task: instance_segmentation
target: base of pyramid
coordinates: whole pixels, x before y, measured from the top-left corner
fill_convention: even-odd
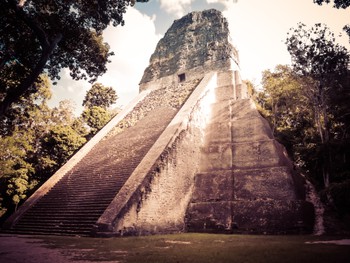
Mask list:
[[[235,201],[211,202],[193,203],[189,205],[186,221],[187,232],[225,233],[267,234],[305,234],[312,233],[313,229],[314,215],[313,205],[308,202],[300,200],[294,201],[270,200],[255,200],[251,201],[243,200]]]

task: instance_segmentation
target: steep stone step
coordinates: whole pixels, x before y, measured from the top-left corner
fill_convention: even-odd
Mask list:
[[[112,135],[98,144],[67,174],[44,196],[29,210],[25,213],[15,225],[12,230],[21,233],[43,233],[71,235],[89,235],[97,220],[108,206],[133,171],[163,130],[173,117],[176,112],[174,108],[164,108],[160,111],[155,110],[151,112],[134,126],[129,128],[123,133]]]
[[[89,226],[85,228],[77,228],[61,229],[57,227],[55,228],[51,228],[36,226],[32,226],[34,227],[27,227],[15,229],[8,230],[8,233],[24,234],[39,235],[57,235],[78,236],[87,236],[91,235],[91,230],[92,226]]]
[[[85,215],[87,213],[91,213],[91,214],[95,213],[97,214],[102,211],[103,211],[105,207],[98,207],[88,206],[90,207],[84,206],[67,207],[61,206],[63,207],[53,207],[41,208],[35,209],[35,214],[39,214],[37,215],[51,213],[52,215],[53,216],[57,214],[73,214],[78,211],[84,211]]]
[[[46,213],[41,214],[37,213],[29,213],[22,217],[20,221],[16,224],[18,225],[23,221],[27,220],[38,219],[53,220],[51,219],[59,220],[63,220],[65,219],[70,220],[74,220],[75,218],[79,220],[82,218],[88,220],[94,220],[98,215],[99,217],[99,213],[94,214],[92,213],[87,213],[80,211],[76,211],[73,213],[68,213],[70,212],[65,213],[61,213],[53,215],[49,213],[44,214]]]

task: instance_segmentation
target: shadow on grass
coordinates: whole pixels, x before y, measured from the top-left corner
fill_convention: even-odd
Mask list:
[[[307,244],[304,242],[309,242],[333,239],[329,237],[301,236],[270,236],[236,235],[196,234],[179,234],[175,235],[169,235],[138,237],[111,238],[107,239],[95,238],[69,237],[40,237],[46,245],[51,248],[58,248],[67,256],[73,260],[123,262],[153,262],[151,263],[164,262],[170,263],[185,262],[201,263],[210,262],[250,262],[254,263],[263,262],[276,263],[282,262],[286,263],[317,262],[350,262],[350,247],[331,244]]]

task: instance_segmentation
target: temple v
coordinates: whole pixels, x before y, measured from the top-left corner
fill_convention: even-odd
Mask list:
[[[293,170],[293,166],[284,149],[274,138],[267,121],[260,116],[240,77],[238,53],[231,43],[226,19],[216,10],[193,12],[174,22],[156,48],[140,82],[140,93],[124,110],[113,119],[22,205],[5,223],[9,231],[20,233],[110,236],[184,232],[261,233],[281,234],[286,233],[308,233],[313,231],[314,208],[305,198],[304,179]]]

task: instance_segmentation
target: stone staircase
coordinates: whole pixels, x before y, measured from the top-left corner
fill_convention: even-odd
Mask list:
[[[67,235],[90,235],[95,223],[113,199],[133,171],[150,148],[154,143],[176,113],[176,109],[169,107],[168,108],[162,107],[160,111],[159,107],[150,112],[135,125],[118,134],[107,137],[93,148],[92,150],[45,195],[30,209],[29,209],[9,231],[17,233],[44,234]]]
[[[313,206],[305,201],[302,179],[293,171],[292,165],[285,154],[284,149],[273,137],[270,127],[257,111],[253,102],[249,99],[235,100],[224,94],[231,93],[232,86],[216,88],[216,102],[211,105],[212,113],[207,129],[203,147],[200,173],[195,176],[195,183],[193,195],[187,211],[186,220],[187,230],[191,232],[261,233],[297,233],[312,232],[313,224]]]
[[[155,86],[153,90],[143,97],[123,119],[110,129],[108,133],[77,163],[68,170],[58,182],[54,184],[48,192],[38,198],[33,205],[27,205],[28,209],[18,215],[14,214],[12,218],[6,222],[4,231],[13,233],[30,234],[77,235],[83,236],[94,235],[96,228],[96,223],[118,193],[138,165],[163,132],[200,81],[196,79],[176,84]]]

